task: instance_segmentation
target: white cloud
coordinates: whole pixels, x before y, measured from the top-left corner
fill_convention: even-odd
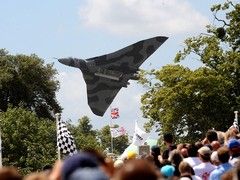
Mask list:
[[[199,29],[203,29],[208,22],[207,18],[192,8],[190,4],[185,0],[166,0],[107,0],[86,0],[86,5],[80,9],[80,16],[83,24],[89,27],[93,27],[98,28],[104,31],[106,30],[113,33],[130,35],[133,34],[145,34],[143,33],[152,34],[158,34],[160,33],[170,35],[180,33],[199,31]]]

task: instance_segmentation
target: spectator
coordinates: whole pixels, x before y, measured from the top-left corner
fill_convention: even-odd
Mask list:
[[[181,155],[185,158],[189,157],[188,156],[188,149],[186,148],[182,148],[180,152],[181,152]]]
[[[164,178],[167,179],[173,179],[174,174],[175,170],[175,167],[171,165],[166,165],[162,167],[160,171]]]
[[[178,147],[176,149],[179,151],[181,151],[182,148],[186,148],[186,144],[182,143],[175,145]]]
[[[222,175],[221,180],[239,180],[240,178],[240,164],[237,164],[237,166],[228,171]]]
[[[151,154],[154,158],[154,162],[156,166],[156,167],[160,168],[161,166],[160,162],[158,158],[160,154],[160,147],[156,145],[154,146],[152,146],[151,149]]]
[[[220,160],[219,162],[217,151],[213,151],[210,158],[211,159],[211,163],[216,166],[220,165]]]
[[[179,165],[183,159],[182,154],[181,156],[180,152],[175,149],[176,150],[171,151],[169,156],[169,160],[171,163],[171,165],[175,167],[174,176],[179,177],[180,175],[179,168],[178,170]]]
[[[150,154],[145,154],[141,156],[141,159],[144,159],[150,162],[151,164],[152,162],[155,166],[154,157]],[[157,166],[156,165],[156,167],[157,167]]]
[[[205,146],[204,146],[198,150],[200,161],[201,159],[202,163],[198,165],[193,167],[195,174],[201,178],[203,180],[208,180],[209,177],[211,172],[216,168],[215,166],[210,163],[210,161],[211,151],[209,147]]]
[[[217,141],[213,141],[212,140],[211,145],[213,151],[217,151],[221,146],[219,142]]]
[[[0,180],[22,180],[22,177],[15,168],[11,167],[4,167],[0,169]]]
[[[158,157],[161,165],[160,166],[162,167],[166,165],[170,165],[171,163],[170,161],[169,163],[168,157],[169,159],[168,150],[164,150],[166,151],[162,151],[164,152]]]
[[[221,146],[219,142],[217,141],[213,141],[211,144],[212,149],[213,151],[211,155],[211,163],[216,166],[220,165],[219,159],[218,158],[217,151]]]
[[[124,164],[123,160],[119,159],[117,159],[114,163],[114,168],[117,169],[121,168]]]
[[[235,134],[238,134],[239,132],[239,127],[237,122],[232,123],[234,124],[228,129],[234,131]]]
[[[75,154],[72,156],[71,156],[64,160],[61,172],[62,176],[62,180],[66,180],[85,179],[83,178],[90,180],[105,180],[109,179],[106,174],[100,167],[100,163],[96,156],[92,153],[82,152],[81,153]]]
[[[214,130],[208,130],[206,134],[206,138],[208,142],[208,144],[210,144],[214,141],[218,141],[218,136],[216,131]]]
[[[70,174],[67,180],[109,180],[109,179],[100,168],[96,168],[87,167],[83,168],[79,168],[75,170],[72,174]]]
[[[44,172],[37,172],[31,173],[25,177],[24,176],[24,180],[48,180],[49,178],[48,177],[48,173],[43,171]]]
[[[240,162],[240,144],[239,140],[235,139],[231,139],[230,141],[229,139],[228,145],[227,145],[230,151],[230,156],[231,154],[230,160],[230,164],[235,167],[236,167],[237,163]]]
[[[173,138],[172,134],[168,133],[167,133],[165,134],[164,134],[163,138],[165,146],[166,145],[169,152],[177,148],[175,144],[173,142]]]
[[[195,145],[197,148],[197,150],[201,148],[202,146],[203,148],[203,146],[202,142],[198,141],[195,143]]]
[[[53,169],[52,169],[50,174],[49,175],[49,180],[61,180],[61,174],[62,166],[63,162],[59,160],[57,161],[56,161],[53,167]]]
[[[114,168],[113,156],[110,155],[105,157],[103,154],[96,150],[89,148],[91,149],[85,149],[83,152],[87,153],[94,157],[96,157],[97,160],[99,164],[99,166],[107,176],[112,177],[113,174],[115,169]]]
[[[189,156],[188,158],[184,158],[183,162],[184,161],[190,164],[191,167],[193,167],[201,163],[201,161],[198,156],[198,150],[195,144],[191,144],[187,146],[188,150],[188,156]]]
[[[180,178],[180,180],[186,179],[186,178],[194,180],[201,180],[201,178],[195,175],[194,176],[194,172],[191,166],[186,162],[182,161],[179,166]]]
[[[236,139],[237,135],[234,129],[229,129],[225,134],[225,145],[227,145],[229,140],[234,139]]]
[[[156,170],[155,166],[151,163],[145,160],[141,159],[134,159],[125,163],[114,175],[112,179],[113,180],[158,180],[159,175]]]
[[[218,142],[219,142],[221,146],[224,145],[225,137],[225,132],[219,131],[217,131],[218,138]]]
[[[220,164],[216,169],[211,172],[210,177],[209,179],[212,180],[216,180],[220,179],[221,175],[224,174],[224,173],[232,168],[232,165],[228,162],[230,157],[229,150],[227,147],[223,147],[219,148],[217,152],[218,158],[220,162]]]

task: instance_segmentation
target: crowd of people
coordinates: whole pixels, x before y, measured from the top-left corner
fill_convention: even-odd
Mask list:
[[[136,152],[128,152],[126,156],[118,159],[114,159],[110,157],[106,156],[95,150],[87,150],[78,152],[78,153],[68,157],[61,161],[57,161],[53,166],[46,166],[41,172],[34,172],[24,177],[20,175],[16,169],[9,167],[4,167],[0,169],[0,180],[154,180],[169,179],[173,180],[177,179],[184,180],[196,180],[200,179],[207,180],[217,180],[221,179],[225,180],[236,179],[240,179],[240,143],[238,126],[234,126],[224,133],[213,130],[209,130],[202,141],[191,144],[186,143],[176,144],[175,145],[173,136],[169,133],[164,134],[163,140],[167,149],[161,150],[159,146],[152,146],[149,154],[138,155]]]

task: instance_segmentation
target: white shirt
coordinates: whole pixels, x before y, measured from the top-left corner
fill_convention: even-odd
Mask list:
[[[198,176],[194,175],[192,176],[192,180],[200,180],[202,179]]]
[[[191,167],[193,167],[202,163],[202,161],[198,158],[200,157],[187,157],[186,159],[185,157],[183,161],[188,163]]]
[[[192,180],[201,180],[201,178],[195,175],[191,176]],[[180,179],[178,180],[190,180],[190,178],[188,177],[180,177]]]
[[[239,157],[231,158],[233,159],[230,158],[229,162],[233,167],[237,167],[238,163],[239,161],[240,163],[240,155]]]
[[[194,167],[193,168],[194,171],[196,176],[198,176],[203,180],[208,180],[211,172],[217,167],[213,165],[209,162],[202,162],[202,163]]]

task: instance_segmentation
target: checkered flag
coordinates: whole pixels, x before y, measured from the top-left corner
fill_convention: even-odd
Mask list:
[[[66,124],[60,119],[58,120],[57,137],[57,145],[59,150],[60,148],[60,152],[65,155],[72,155],[77,152],[75,142],[74,144],[74,140],[71,134],[68,130]]]

